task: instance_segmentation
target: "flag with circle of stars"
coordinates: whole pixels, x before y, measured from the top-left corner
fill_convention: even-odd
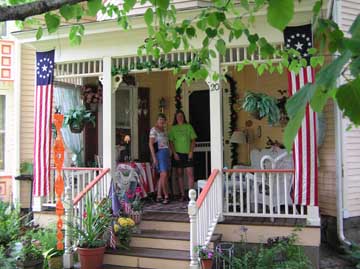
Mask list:
[[[54,64],[54,50],[50,50],[52,51],[42,52],[37,52],[36,57],[37,61],[36,62],[36,70],[37,84],[38,86],[43,85],[48,85],[52,84],[53,80]]]
[[[284,31],[284,40],[285,48],[288,49],[292,48],[300,52],[301,56],[309,60],[310,56],[308,52],[308,49],[313,47],[312,35],[311,28],[311,23],[306,25],[290,27],[286,27]]]

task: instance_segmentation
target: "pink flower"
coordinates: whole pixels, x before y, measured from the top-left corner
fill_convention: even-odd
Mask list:
[[[141,194],[142,190],[141,191],[141,187],[136,187],[135,193],[137,194]]]

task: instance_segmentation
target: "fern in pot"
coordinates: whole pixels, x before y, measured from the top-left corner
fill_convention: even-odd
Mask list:
[[[70,110],[65,114],[64,119],[64,125],[66,126],[68,125],[72,133],[81,133],[86,123],[92,123],[95,127],[95,117],[91,111],[86,109],[83,105],[78,107]]]
[[[260,120],[267,116],[268,122],[270,125],[274,125],[279,122],[280,118],[280,111],[278,107],[276,98],[263,93],[247,92],[245,95],[242,107],[246,111],[250,113],[256,119]]]

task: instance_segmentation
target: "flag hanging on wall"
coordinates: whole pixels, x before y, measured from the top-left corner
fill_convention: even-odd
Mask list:
[[[307,205],[318,206],[318,200],[317,186],[318,182],[317,157],[316,124],[316,114],[308,104],[305,111],[305,115],[293,145],[293,156],[294,160],[295,176],[293,188],[293,199],[295,204],[302,205]],[[302,88],[305,84],[314,82],[315,77],[314,70],[309,64],[309,55],[307,50],[313,46],[311,27],[311,24],[294,27],[287,27],[284,31],[284,42],[287,49],[293,48],[300,52],[303,58],[307,59],[308,66],[302,68],[298,74],[288,71],[288,84],[289,96],[293,95]]]
[[[49,191],[50,167],[51,143],[52,126],[51,122],[53,89],[54,55],[54,50],[46,52],[36,52],[36,76],[35,99],[35,112],[34,119],[35,117],[34,152],[34,171],[33,192],[34,196],[46,196]]]

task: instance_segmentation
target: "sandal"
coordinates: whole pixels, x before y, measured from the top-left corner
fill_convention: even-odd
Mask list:
[[[162,197],[157,197],[155,201],[157,202],[155,203],[161,203],[163,201]]]
[[[168,204],[170,202],[168,197],[164,197],[166,198],[162,201],[162,204]]]

